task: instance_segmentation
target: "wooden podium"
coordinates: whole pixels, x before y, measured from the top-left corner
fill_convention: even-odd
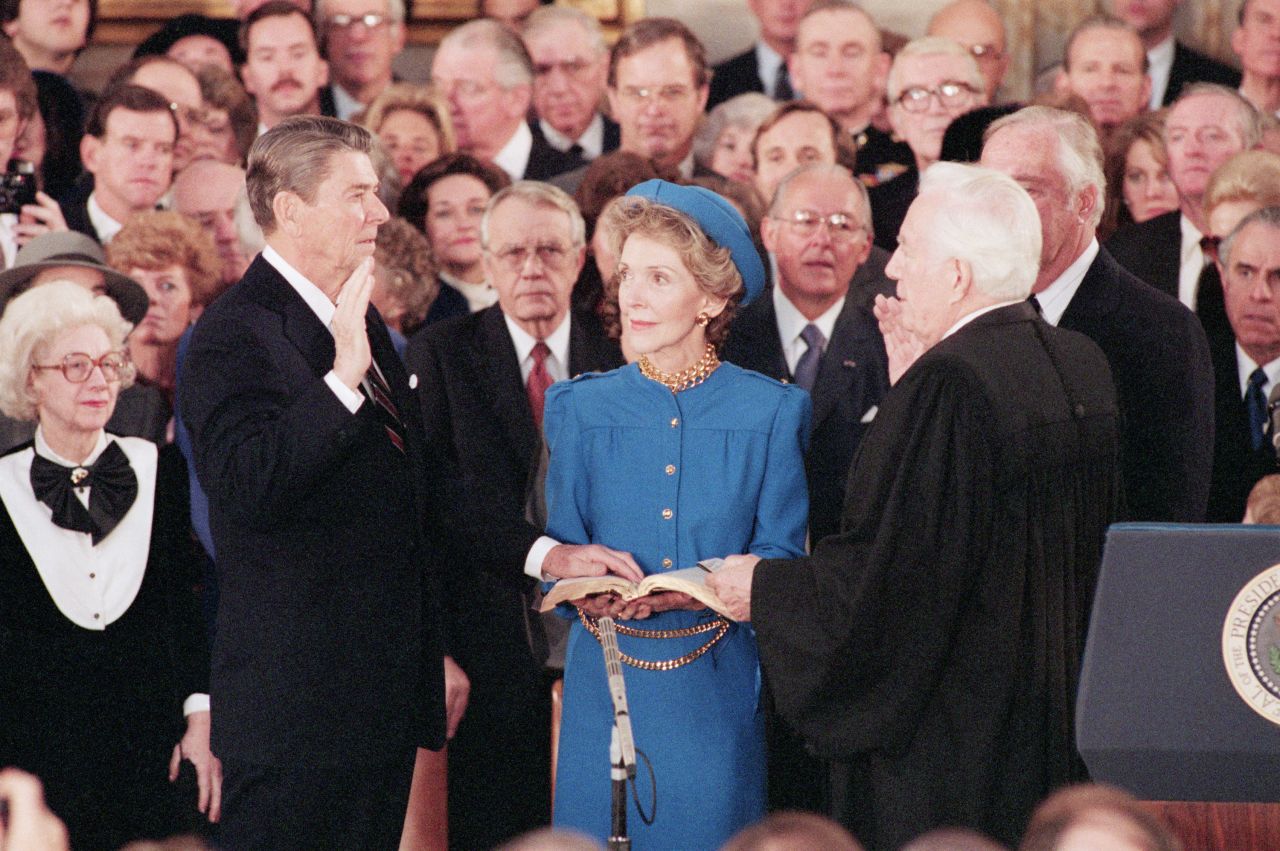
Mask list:
[[[1091,619],[1077,703],[1077,744],[1093,779],[1126,789],[1173,826],[1189,851],[1246,851],[1250,849],[1280,849],[1280,526],[1118,524],[1109,531]]]

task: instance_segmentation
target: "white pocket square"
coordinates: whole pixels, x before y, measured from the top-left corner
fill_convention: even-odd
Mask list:
[[[860,421],[860,423],[865,424],[872,422],[878,411],[878,405],[873,405],[865,412]]]

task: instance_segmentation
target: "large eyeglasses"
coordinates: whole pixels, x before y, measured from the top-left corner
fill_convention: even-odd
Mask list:
[[[47,370],[56,369],[61,370],[66,380],[72,383],[83,383],[89,379],[95,367],[101,369],[105,379],[109,381],[121,380],[132,376],[134,367],[125,352],[109,352],[96,359],[85,353],[76,353],[66,354],[59,364],[45,365],[33,364],[32,368],[38,370]]]
[[[776,221],[784,222],[791,226],[802,238],[808,239],[816,235],[821,227],[825,225],[833,242],[850,242],[866,229],[850,215],[838,212],[823,216],[811,210],[796,210],[789,217],[773,217]]]
[[[950,109],[966,105],[975,92],[974,88],[966,83],[958,81],[945,81],[934,88],[915,86],[904,89],[897,98],[897,103],[908,112],[921,113],[928,110],[930,99],[936,97],[943,109]]]
[[[375,29],[390,21],[389,16],[375,13],[367,13],[360,15],[354,15],[339,13],[326,18],[326,23],[330,28],[347,29],[359,24],[370,30]]]
[[[559,243],[542,243],[535,246],[517,245],[507,246],[498,251],[492,253],[509,271],[521,271],[530,258],[536,256],[543,266],[550,269],[560,269],[566,265],[570,257],[571,249]]]
[[[665,104],[673,104],[681,102],[689,96],[692,90],[690,86],[677,84],[663,86],[647,87],[626,86],[621,88],[620,93],[624,99],[634,102],[648,102],[655,99]]]

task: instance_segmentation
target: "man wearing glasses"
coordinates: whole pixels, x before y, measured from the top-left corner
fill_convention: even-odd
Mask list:
[[[541,133],[552,147],[575,156],[580,160],[577,167],[617,148],[619,143],[619,126],[599,111],[605,95],[609,51],[598,20],[577,9],[561,6],[541,7],[530,15],[522,31],[522,37],[534,64],[533,104],[537,117],[530,127],[536,134]]]
[[[498,165],[513,179],[544,180],[572,169],[576,161],[569,155],[551,147],[541,133],[534,134],[527,120],[532,99],[533,65],[528,52],[519,37],[505,26],[491,19],[473,20],[453,30],[442,40],[432,63],[432,83],[446,99],[460,150]]]
[[[913,167],[891,181],[872,187],[871,196],[876,244],[890,251],[896,249],[898,232],[908,208],[916,195],[920,174],[939,159],[943,137],[949,124],[959,115],[987,103],[985,81],[971,53],[953,40],[936,37],[925,37],[908,43],[895,57],[888,76],[889,118],[895,133],[910,145],[914,160]]]
[[[392,62],[405,45],[405,13],[404,0],[317,0],[315,10],[317,29],[321,36],[323,53],[328,62],[335,115],[345,120],[367,107],[393,80]]]
[[[500,299],[497,304],[454,322],[434,324],[412,339],[405,357],[411,373],[416,373],[428,444],[445,455],[448,525],[461,531],[469,558],[448,563],[443,579],[450,598],[467,602],[450,610],[450,653],[472,681],[467,713],[449,747],[449,802],[451,848],[490,848],[549,821],[549,690],[531,645],[543,634],[535,615],[530,621],[524,593],[533,583],[523,574],[526,555],[543,530],[525,519],[525,500],[539,464],[543,395],[551,382],[620,366],[621,356],[592,313],[570,311],[570,295],[585,258],[584,222],[574,201],[558,188],[523,180],[493,195],[482,222],[484,265]]]

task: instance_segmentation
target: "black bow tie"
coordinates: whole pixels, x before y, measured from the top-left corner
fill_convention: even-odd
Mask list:
[[[117,443],[111,442],[95,463],[87,467],[65,467],[37,454],[33,458],[30,474],[31,483],[37,499],[52,509],[52,521],[61,528],[90,534],[95,546],[113,530],[135,501],[138,490],[137,478],[126,456]],[[91,487],[87,509],[75,495],[74,488]]]

